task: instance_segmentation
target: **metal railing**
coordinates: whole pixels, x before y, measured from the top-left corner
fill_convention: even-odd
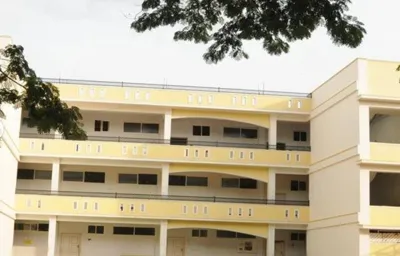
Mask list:
[[[308,93],[286,92],[280,91],[271,91],[260,89],[256,90],[252,89],[241,89],[229,88],[213,87],[191,86],[178,85],[160,84],[143,83],[121,82],[104,81],[88,80],[69,79],[41,78],[45,82],[63,84],[74,84],[85,85],[100,86],[123,87],[132,87],[141,88],[160,89],[177,90],[194,91],[215,92],[220,93],[235,93],[248,94],[267,95],[286,96],[291,97],[306,98],[310,98],[313,96]]]
[[[276,205],[288,205],[309,206],[309,201],[289,200],[279,200],[257,199],[240,198],[218,197],[216,196],[212,197],[192,196],[170,195],[148,194],[135,194],[121,193],[91,192],[69,191],[62,191],[40,190],[33,190],[17,189],[15,194],[27,194],[40,195],[63,196],[92,197],[107,198],[132,199],[158,200],[177,201],[192,201],[207,202],[230,203],[253,204]]]
[[[312,150],[310,146],[302,146],[280,145],[270,145],[267,143],[263,144],[257,143],[236,143],[230,142],[208,141],[179,140],[169,140],[153,138],[138,138],[113,136],[88,136],[87,139],[89,141],[97,141],[118,142],[137,143],[160,144],[176,145],[185,146],[199,146],[220,147],[239,148],[262,149],[294,151],[308,151]],[[20,138],[29,138],[52,139],[63,139],[60,135],[50,134],[26,133],[20,133]]]

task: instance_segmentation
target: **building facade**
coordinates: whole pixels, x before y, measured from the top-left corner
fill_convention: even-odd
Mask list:
[[[20,109],[3,104],[1,108],[5,116],[1,120],[4,132],[0,133],[0,255],[29,256],[154,256],[250,255],[265,256],[314,256],[395,255],[399,247],[396,229],[400,229],[400,201],[394,195],[397,188],[400,148],[400,138],[394,124],[399,121],[400,85],[395,63],[357,59],[310,94],[272,92],[215,88],[52,79],[46,80],[58,86],[63,101],[80,108],[88,137],[86,141],[64,140],[58,133],[38,134],[35,128],[28,128],[24,121],[26,114]],[[10,38],[1,38],[0,47],[10,43]]]

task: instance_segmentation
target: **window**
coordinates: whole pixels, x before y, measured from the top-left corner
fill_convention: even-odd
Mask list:
[[[241,178],[240,181],[240,188],[245,189],[256,189],[257,187],[257,180],[245,178]]]
[[[208,178],[206,177],[192,177],[188,176],[187,178],[186,176],[186,185],[189,186],[200,186],[207,187],[208,185]]]
[[[85,172],[84,178],[84,182],[91,183],[105,183],[105,173],[103,172]]]
[[[257,189],[257,180],[250,179],[246,178],[222,178],[221,183],[221,187],[230,188],[253,189]]]
[[[139,123],[124,123],[124,128],[123,126],[124,132],[128,132],[139,133],[141,132],[141,124]]]
[[[51,180],[52,174],[52,172],[51,171],[35,170],[35,179],[47,180]]]
[[[142,124],[142,133],[151,133],[158,134],[159,132],[159,124]]]
[[[134,228],[132,227],[113,227],[113,234],[120,235],[133,235],[134,233]]]
[[[234,128],[224,127],[223,131],[224,137],[237,138],[241,137],[240,136],[240,128]]]
[[[223,134],[224,132],[224,137],[237,138],[241,138],[254,139],[258,138],[258,130],[256,129],[240,128],[236,128],[224,127]]]
[[[241,129],[241,136],[242,138],[255,139],[258,137],[258,130],[254,129]]]
[[[307,186],[305,181],[301,181],[293,180],[291,182],[291,191],[305,191],[307,190]]]
[[[237,238],[243,238],[248,239],[255,238],[255,236],[247,234],[241,233],[238,232],[237,234]]]
[[[193,136],[210,136],[210,126],[193,126]]]
[[[217,230],[216,232],[216,236],[220,238],[236,238],[236,232],[221,230]]]
[[[84,176],[83,172],[66,171],[64,171],[63,174],[63,181],[69,181],[78,182],[82,182],[83,180],[83,176]]]
[[[38,226],[38,231],[48,232],[49,228],[49,224],[43,224],[39,223]]]
[[[17,175],[17,179],[32,180],[34,179],[34,170],[28,169],[18,169]]]
[[[35,231],[44,232],[48,232],[49,228],[49,224],[47,223],[15,223],[14,226],[14,230],[23,231]]]
[[[186,184],[186,176],[174,175],[170,175],[169,178],[169,185],[172,186],[185,186]]]
[[[154,236],[155,234],[155,228],[136,227],[114,227],[113,230],[113,234],[124,235],[137,235],[150,236]]]
[[[241,179],[235,178],[222,178],[221,183],[221,187],[230,188],[239,188],[240,180]]]
[[[124,132],[141,133],[155,133],[155,134],[159,133],[159,124],[155,124],[145,123],[144,124],[138,123],[124,123]]]
[[[104,234],[104,226],[100,226],[90,225],[88,227],[88,233],[95,234]]]
[[[147,185],[157,185],[157,174],[139,174],[138,177],[138,184]]]
[[[139,227],[135,227],[134,230],[134,234],[136,235],[151,236],[155,236],[155,228],[149,228]]]
[[[306,239],[306,233],[302,232],[294,232],[292,233],[291,234],[291,241],[305,241]]]
[[[207,237],[208,235],[208,230],[202,229],[193,229],[192,232],[192,237]]]
[[[169,178],[169,185],[172,186],[200,186],[207,187],[208,185],[208,178],[206,177],[194,177],[188,176],[174,175],[170,175]]]
[[[293,136],[293,140],[296,141],[306,142],[307,140],[307,133],[303,131],[294,131]]]
[[[124,184],[137,184],[138,182],[138,175],[136,174],[119,174],[119,175],[118,179],[119,183]]]
[[[94,125],[94,131],[100,132],[101,131],[105,131],[105,132],[109,131],[109,121],[107,121],[95,120]]]
[[[64,171],[63,174],[63,181],[81,182],[92,183],[105,183],[105,173],[103,172],[84,172],[68,171]]]
[[[255,236],[250,235],[242,233],[229,231],[221,230],[217,230],[217,237],[222,238],[255,238]]]
[[[51,171],[40,170],[24,169],[18,169],[17,175],[17,179],[30,180],[36,179],[43,180],[51,180]]]

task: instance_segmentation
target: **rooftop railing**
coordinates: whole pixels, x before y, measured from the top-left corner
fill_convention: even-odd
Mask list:
[[[267,143],[263,144],[255,143],[237,143],[231,142],[209,141],[196,141],[192,140],[172,139],[168,140],[153,138],[140,138],[109,136],[88,136],[87,139],[89,141],[101,141],[116,142],[137,143],[160,144],[176,145],[189,146],[201,146],[218,147],[241,148],[261,149],[272,150],[300,151],[311,151],[311,146],[296,146],[286,145],[282,143],[277,145],[271,145]],[[49,134],[27,133],[21,133],[19,138],[28,138],[51,139],[62,139],[61,135]]]
[[[148,194],[135,194],[121,193],[91,192],[69,191],[62,191],[40,190],[33,190],[17,189],[15,193],[20,194],[48,195],[55,196],[65,196],[88,197],[113,198],[126,199],[134,199],[157,200],[184,201],[216,202],[221,203],[231,203],[254,204],[277,205],[290,205],[309,206],[309,201],[289,200],[275,200],[261,199],[239,198],[219,197],[215,196],[211,197],[193,196],[170,195]]]
[[[259,89],[258,90],[250,89],[241,89],[229,88],[213,87],[191,86],[178,85],[160,84],[142,83],[120,82],[104,81],[88,80],[66,79],[42,78],[43,81],[57,84],[76,84],[83,85],[100,86],[123,87],[147,88],[152,89],[184,90],[185,91],[203,91],[207,92],[228,93],[252,94],[263,95],[269,95],[282,96],[304,98],[311,98],[311,94],[305,93],[291,92],[275,91],[271,91]]]

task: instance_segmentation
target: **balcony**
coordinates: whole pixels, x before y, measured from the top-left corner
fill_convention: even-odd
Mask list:
[[[175,141],[156,139],[112,137],[89,137],[87,141],[77,141],[57,139],[54,135],[21,134],[20,145],[20,150],[21,156],[40,157],[77,158],[90,158],[112,160],[110,159],[161,162],[190,163],[217,164],[263,166],[280,166],[305,168],[309,166],[310,162],[310,156],[309,147],[303,146],[293,147],[285,146],[284,150],[273,150],[281,148],[271,145],[249,144],[196,141],[189,141],[184,145],[173,145]]]
[[[112,193],[82,192],[58,192],[34,190],[17,190],[16,203],[16,210],[18,214],[53,215],[71,215],[105,217],[118,218],[122,217],[126,218],[195,220],[233,222],[266,223],[276,223],[305,224],[308,222],[309,214],[308,201],[297,201],[250,199],[242,199],[214,197],[143,195]]]
[[[261,112],[272,111],[300,113],[308,114],[311,109],[311,101],[308,94],[300,93],[274,92],[262,90],[252,90],[230,89],[206,87],[181,86],[114,82],[60,79],[45,79],[44,81],[55,83],[59,89],[62,99],[66,101],[79,102],[104,102],[119,104],[131,104],[153,106],[161,106],[190,108],[232,110],[260,111]]]
[[[400,212],[400,207],[388,206],[370,206],[370,225],[382,228],[395,228],[399,229],[400,227],[400,218],[399,220]]]
[[[373,142],[371,143],[370,144],[370,161],[389,164],[400,164],[400,158],[399,160],[400,150],[400,144],[388,143],[381,143]]]

